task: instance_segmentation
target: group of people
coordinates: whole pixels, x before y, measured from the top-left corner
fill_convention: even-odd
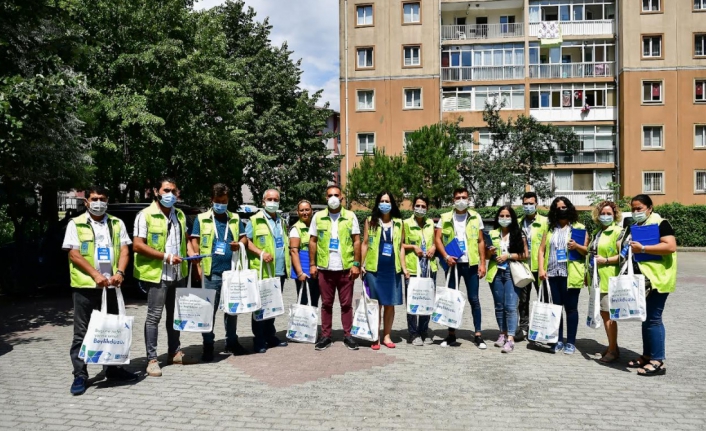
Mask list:
[[[302,303],[321,307],[321,331],[314,348],[321,352],[332,345],[332,315],[336,292],[340,303],[344,346],[354,351],[360,347],[352,336],[354,280],[361,277],[371,298],[379,301],[382,336],[370,348],[396,348],[390,335],[396,306],[401,305],[411,277],[427,276],[435,281],[439,265],[444,270],[449,288],[457,289],[461,279],[466,285],[474,329],[473,342],[479,349],[487,349],[482,333],[479,279],[485,277],[491,288],[500,335],[494,345],[504,353],[512,353],[516,340],[528,337],[531,290],[543,285],[555,304],[562,305],[566,314],[566,340],[563,336],[563,316],[558,342],[550,346],[554,353],[574,354],[579,315],[578,300],[582,288],[595,282],[601,289],[601,312],[609,342],[600,360],[607,363],[618,359],[617,324],[610,320],[607,297],[609,277],[618,275],[622,265],[633,265],[635,273],[644,275],[647,282],[647,319],[643,324],[643,354],[627,364],[646,376],[665,374],[665,333],[661,317],[666,299],[676,285],[676,242],[671,225],[654,213],[650,196],[639,195],[631,200],[633,223],[659,226],[660,243],[645,246],[631,239],[630,227],[623,227],[617,205],[607,200],[594,207],[594,219],[599,228],[579,243],[572,239],[571,229],[585,229],[574,206],[565,196],[554,199],[546,217],[537,213],[537,195],[530,191],[523,196],[521,218],[510,205],[499,207],[487,238],[482,218],[470,208],[468,189],[460,188],[453,192],[453,210],[442,214],[436,225],[428,216],[429,202],[423,195],[413,198],[413,215],[404,220],[392,193],[385,191],[378,194],[370,216],[364,222],[363,233],[355,213],[341,206],[342,191],[336,184],[326,188],[327,208],[314,214],[311,203],[304,199],[297,204],[298,221],[289,229],[279,213],[280,192],[273,189],[265,191],[261,209],[244,224],[236,213],[228,211],[229,188],[221,183],[212,187],[211,208],[197,217],[189,231],[184,213],[174,206],[179,192],[175,179],[163,178],[155,191],[156,200],[136,216],[133,235],[134,275],[147,293],[147,314],[144,326],[148,376],[162,376],[157,353],[158,326],[166,306],[167,364],[184,364],[190,361],[181,350],[179,333],[172,325],[177,287],[185,287],[190,265],[205,288],[215,290],[218,304],[224,271],[230,270],[233,253],[245,247],[250,268],[262,270],[264,278],[294,278],[298,295],[303,288]],[[121,286],[130,257],[128,246],[132,243],[123,222],[107,213],[108,191],[95,185],[86,191],[86,212],[69,221],[63,246],[69,253],[70,276],[74,305],[74,336],[70,354],[74,368],[73,395],[85,393],[88,377],[87,368],[79,354],[92,311],[100,308],[103,288]],[[289,344],[276,336],[274,319],[251,321],[255,353]],[[407,315],[409,339],[413,346],[434,344],[429,332],[430,316]],[[236,356],[247,352],[237,339],[237,316],[225,314],[226,350]],[[514,284],[508,262],[525,262],[535,281],[521,288]],[[214,331],[203,333],[202,362],[214,360]],[[106,367],[106,379],[128,381],[139,377],[118,366]],[[629,246],[635,252],[661,256],[656,260],[627,262],[623,252]],[[457,343],[456,331],[451,327],[440,345],[446,347]],[[462,256],[448,254],[445,248],[456,239]],[[110,299],[107,312],[115,314],[118,302]],[[569,260],[569,251],[577,252],[586,259]],[[592,280],[592,265],[597,265],[598,280]],[[188,262],[184,257],[206,256]]]

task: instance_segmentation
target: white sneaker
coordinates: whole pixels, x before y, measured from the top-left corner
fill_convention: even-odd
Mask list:
[[[423,346],[424,344],[422,338],[419,336],[417,336],[413,339],[412,344],[414,346]]]
[[[161,369],[157,360],[151,360],[148,364],[147,368],[146,369],[147,375],[153,377],[161,377],[162,373]]]
[[[482,350],[487,349],[487,346],[482,337],[483,336],[476,335],[474,338],[474,343],[478,348]]]

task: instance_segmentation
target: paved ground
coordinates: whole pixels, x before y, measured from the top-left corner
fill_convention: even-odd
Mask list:
[[[146,378],[129,385],[109,385],[98,378],[83,396],[73,397],[68,393],[72,378],[68,352],[72,331],[70,302],[65,299],[44,299],[33,302],[4,303],[0,308],[0,429],[43,429],[58,430],[78,428],[121,429],[302,429],[311,430],[352,429],[448,429],[492,428],[531,429],[706,429],[706,380],[703,375],[705,353],[703,295],[706,277],[702,269],[706,253],[680,253],[678,290],[666,303],[668,375],[642,379],[624,365],[641,350],[640,323],[627,323],[620,325],[621,364],[607,367],[594,361],[606,340],[604,331],[579,327],[576,356],[554,355],[529,349],[521,342],[513,355],[502,355],[496,347],[481,352],[469,342],[470,330],[461,331],[461,346],[444,349],[436,346],[414,347],[406,343],[405,319],[399,308],[394,327],[397,349],[347,351],[340,342],[326,352],[314,352],[312,345],[292,344],[286,348],[272,349],[265,354],[234,357],[223,355],[211,364],[164,367],[163,378]],[[128,312],[136,317],[130,370],[143,371],[146,362],[141,328],[146,313],[145,303],[131,303]],[[497,336],[489,287],[481,282],[484,334],[489,341]],[[181,340],[187,354],[200,355],[201,335],[184,333]],[[238,331],[246,348],[252,347],[248,318]],[[294,302],[293,283],[286,283],[285,303]],[[580,308],[583,322],[588,294],[582,293]],[[470,312],[467,308],[463,328],[470,328]],[[283,331],[286,319],[277,319],[277,329]],[[437,325],[434,333],[441,338],[446,332]],[[343,335],[339,329],[335,334],[339,341]],[[101,369],[90,367],[93,376]],[[336,315],[334,328],[341,328]],[[162,330],[160,340],[167,339]]]

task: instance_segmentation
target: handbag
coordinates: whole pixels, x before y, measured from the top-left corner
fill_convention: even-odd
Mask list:
[[[632,248],[630,247],[628,253],[628,258],[618,276],[609,278],[609,290],[608,294],[610,319],[614,321],[639,321],[643,322],[647,319],[646,307],[645,284],[645,276],[641,274],[634,274],[634,270],[632,260]]]
[[[305,280],[298,296],[297,303],[290,306],[289,317],[286,338],[295,341],[307,343],[316,343],[318,328],[318,308],[311,305],[311,297],[308,280]],[[304,288],[306,288],[308,301],[307,305],[300,304]]]
[[[201,279],[201,288],[192,288],[191,271],[193,265],[189,263],[189,268],[186,288],[176,288],[175,297],[173,328],[178,331],[187,332],[196,332],[207,333],[213,330],[214,306],[216,291],[212,289],[205,289],[203,276]]]
[[[111,315],[107,313],[107,288],[103,288],[101,310],[93,310],[86,333],[79,354],[79,358],[83,359],[86,364],[117,365],[130,364],[130,350],[132,339],[133,316],[126,316],[124,300],[120,288],[113,288],[117,296],[118,308],[118,315]]]
[[[509,266],[513,283],[517,287],[522,288],[534,282],[534,276],[529,268],[526,263],[517,261],[510,261]]]
[[[540,286],[538,299],[533,302],[532,310],[530,316],[528,340],[543,343],[556,343],[558,340],[558,335],[562,314],[562,306],[553,304],[548,279],[546,290],[549,302],[544,302],[544,288]]]
[[[435,291],[434,282],[430,276],[430,263],[427,267],[427,273],[425,277],[420,274],[409,279],[407,291],[407,314],[414,315],[431,315],[433,311],[435,302]],[[421,269],[420,260],[417,256],[417,265],[418,271]]]

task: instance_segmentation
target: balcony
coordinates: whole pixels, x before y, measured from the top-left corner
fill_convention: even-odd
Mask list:
[[[615,34],[615,19],[608,19],[606,20],[567,21],[562,21],[560,24],[562,36],[586,36],[611,35]],[[540,23],[536,22],[529,24],[529,35],[536,37],[539,29]]]
[[[442,41],[453,40],[468,40],[491,39],[500,39],[522,37],[524,36],[524,23],[508,23],[504,24],[482,24],[460,25],[442,25]]]
[[[611,164],[615,163],[615,154],[613,149],[604,149],[602,150],[586,150],[571,154],[563,152],[557,152],[556,156],[552,161],[552,163],[556,162],[556,164]]]
[[[568,198],[575,207],[582,207],[591,206],[593,202],[593,197],[597,195],[600,200],[613,200],[614,196],[612,191],[600,190],[572,191],[566,191],[556,190],[551,198],[539,198],[538,206],[549,207],[554,199],[554,197],[563,196]],[[513,206],[518,206],[522,205],[522,200],[519,198],[515,198],[512,203]],[[505,202],[506,200],[502,198],[501,202]]]
[[[552,108],[530,109],[530,115],[539,121],[544,122],[595,121],[615,121],[617,118],[617,109],[611,105],[607,107],[592,107],[588,112],[584,111],[580,108]]]
[[[524,79],[524,64],[517,66],[481,66],[459,67],[442,67],[442,81],[482,81],[511,80]]]
[[[548,79],[571,78],[584,78],[611,77],[615,76],[615,62],[593,62],[591,63],[575,63],[553,64],[529,65],[529,72],[530,78]]]

